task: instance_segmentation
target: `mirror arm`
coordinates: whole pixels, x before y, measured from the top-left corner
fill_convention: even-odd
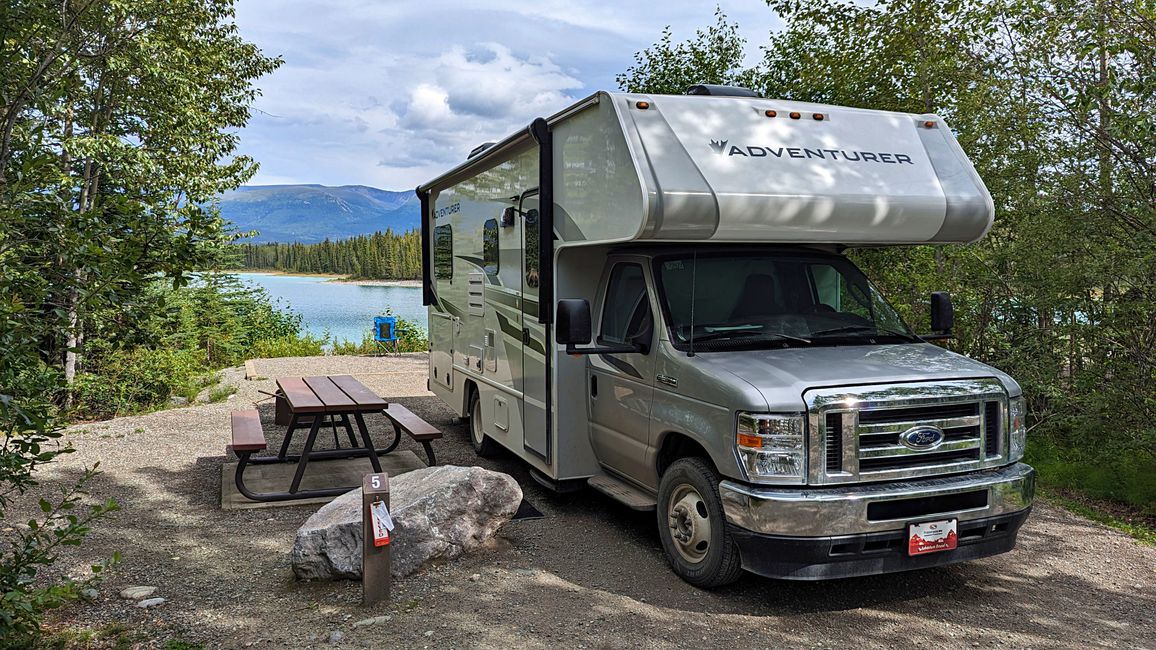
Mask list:
[[[944,333],[917,334],[918,337],[926,341],[943,340],[954,339],[955,335],[950,332],[942,332]]]

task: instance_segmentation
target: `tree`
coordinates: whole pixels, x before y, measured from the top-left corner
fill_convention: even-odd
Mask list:
[[[682,94],[693,84],[741,84],[746,76],[742,68],[745,40],[738,34],[738,24],[729,22],[726,15],[719,7],[715,9],[716,24],[697,31],[693,39],[675,45],[669,25],[664,29],[658,42],[651,47],[635,54],[635,64],[615,77],[621,89],[629,92],[663,94]]]
[[[212,205],[217,195],[251,178],[256,163],[236,154],[237,128],[245,124],[256,90],[252,81],[280,65],[241,38],[233,21],[233,0],[14,0],[0,8],[0,318],[0,513],[35,483],[35,471],[60,453],[58,407],[68,401],[60,380],[72,381],[83,366],[85,337],[96,316],[139,294],[159,276],[182,285],[188,272],[210,267],[222,260],[232,235]],[[55,503],[41,503],[51,528],[35,526],[0,543],[0,639],[17,645],[36,628],[39,612],[75,594],[75,589],[32,584],[38,568],[52,562],[60,544],[78,543],[91,520],[109,508],[78,517],[70,512],[77,500],[71,490]]]

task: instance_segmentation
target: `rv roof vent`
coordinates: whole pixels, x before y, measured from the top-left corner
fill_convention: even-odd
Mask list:
[[[756,98],[760,96],[750,89],[734,86],[707,84],[699,84],[688,87],[686,94],[691,95],[728,96],[743,97],[751,97]]]
[[[494,142],[486,142],[474,148],[468,155],[467,159],[472,159],[486,150],[492,147],[497,143]]]

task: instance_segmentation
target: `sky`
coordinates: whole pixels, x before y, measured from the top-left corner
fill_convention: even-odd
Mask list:
[[[634,53],[653,44],[669,24],[676,42],[713,23],[717,3],[748,39],[747,61],[759,59],[758,47],[778,21],[762,0],[720,0],[716,3],[685,0],[538,0],[518,2],[511,0],[237,0],[237,22],[242,36],[271,56],[281,56],[285,62],[278,70],[256,82],[262,93],[248,125],[241,131],[240,153],[255,157],[261,168],[249,184],[367,185],[392,190],[409,190],[460,163],[477,144],[501,139],[540,116],[547,116],[599,90],[616,90],[615,76],[632,65]]]

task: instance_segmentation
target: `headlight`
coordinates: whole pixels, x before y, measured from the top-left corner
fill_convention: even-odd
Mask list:
[[[739,413],[736,437],[736,446],[740,460],[750,480],[767,479],[795,483],[805,483],[806,471],[806,456],[804,432],[804,420],[802,414],[759,414]]]
[[[1026,444],[1026,423],[1027,409],[1025,399],[1022,396],[1009,400],[1009,461],[1017,461],[1023,458]]]

